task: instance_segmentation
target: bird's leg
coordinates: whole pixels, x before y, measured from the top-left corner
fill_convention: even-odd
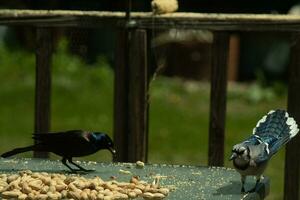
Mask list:
[[[241,182],[242,184],[241,193],[244,193],[245,191],[244,185],[245,185],[246,176],[241,175]]]
[[[72,172],[76,171],[76,170],[72,168],[68,165],[66,161],[67,161],[67,159],[63,157],[62,160],[61,160],[64,165],[69,168]]]
[[[256,183],[254,187],[254,189],[253,187],[250,191],[249,189],[249,192],[255,192],[257,187],[260,182],[261,176],[260,175],[256,177]]]
[[[68,161],[75,166],[80,170],[86,172],[91,172],[95,170],[88,170],[73,162],[71,157],[70,159],[69,157]]]

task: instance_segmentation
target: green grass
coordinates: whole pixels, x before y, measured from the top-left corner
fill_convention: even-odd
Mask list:
[[[163,163],[201,165],[207,165],[208,122],[209,116],[209,83],[194,82],[160,77],[150,84],[150,127],[149,162],[154,163]],[[113,102],[113,73],[104,58],[100,58],[94,66],[87,66],[79,59],[69,55],[62,45],[54,56],[53,61],[53,78],[51,108],[51,131],[74,129],[99,130],[112,134]],[[33,129],[34,107],[35,63],[34,55],[20,50],[11,52],[0,45],[0,137],[0,152],[6,151],[14,147],[32,144],[31,135]],[[228,158],[233,144],[241,141],[249,135],[259,119],[272,108],[286,108],[286,95],[264,98],[262,91],[254,85],[236,85],[230,84],[228,93],[226,131],[226,158]],[[271,193],[269,199],[282,199],[283,187],[284,150],[281,150],[271,161],[265,174],[271,178]],[[94,155],[81,159],[101,161],[110,161],[110,153],[102,151]],[[226,160],[226,166],[232,167],[231,163]],[[31,156],[31,152],[19,156]]]

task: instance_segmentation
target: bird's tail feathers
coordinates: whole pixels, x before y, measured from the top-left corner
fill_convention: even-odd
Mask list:
[[[34,145],[30,146],[21,148],[17,148],[2,154],[1,157],[5,158],[21,153],[34,150]]]
[[[286,125],[287,123],[290,127],[290,130],[289,135],[290,133],[290,138],[292,138],[297,135],[297,134],[299,131],[298,125],[297,124],[293,117],[289,117],[288,113],[286,111],[286,115],[285,115],[287,118]]]
[[[284,135],[290,139],[297,135],[299,131],[298,125],[297,124],[293,117],[290,117],[288,113],[284,110],[282,110],[276,109],[278,110],[273,110],[269,111],[267,115],[263,116],[257,123],[256,127],[252,130],[254,135],[263,136],[266,134],[268,135],[271,129],[276,129],[281,128],[283,132],[282,132],[278,134],[285,133],[281,136],[285,136]],[[282,124],[281,126],[279,125]]]

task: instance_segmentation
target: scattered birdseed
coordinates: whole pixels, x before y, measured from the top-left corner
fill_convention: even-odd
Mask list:
[[[144,168],[145,164],[143,163],[145,162],[139,161],[136,162],[136,167],[139,168]]]
[[[27,170],[25,171],[21,171],[16,174],[0,174],[0,195],[2,199],[15,199],[24,200],[29,199],[33,200],[37,199],[41,200],[54,199],[71,199],[78,200],[85,199],[83,200],[110,199],[132,199],[141,197],[145,199],[164,199],[169,193],[169,189],[162,187],[156,181],[155,184],[148,184],[147,182],[140,180],[138,176],[132,176],[129,182],[119,182],[115,180],[103,181],[100,177],[96,176],[93,178],[87,178],[77,175],[67,175],[55,173],[37,172],[32,172]]]
[[[121,169],[120,168],[119,173],[124,174],[132,174],[130,171]]]

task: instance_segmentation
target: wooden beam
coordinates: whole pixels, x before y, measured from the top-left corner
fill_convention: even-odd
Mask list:
[[[35,99],[35,118],[34,133],[45,133],[49,131],[50,127],[50,107],[51,85],[51,71],[52,49],[52,30],[48,28],[37,28],[36,34],[36,76]],[[34,152],[34,157],[38,157],[43,158],[48,157],[48,153],[44,152]]]
[[[284,200],[300,200],[300,136],[299,134],[288,143],[286,148],[285,167],[285,172],[284,193]],[[293,39],[296,41],[293,45],[291,49],[291,54],[289,74],[288,102],[288,111],[290,115],[295,119],[299,128],[300,124],[300,108],[299,104],[300,100],[300,92],[299,94],[300,88],[300,35],[295,34]]]
[[[114,121],[115,119],[114,128],[114,140],[116,145],[117,153],[116,161],[129,162],[133,162],[140,160],[145,162],[147,161],[148,139],[148,79],[147,56],[147,43],[146,30],[135,30],[129,29],[128,32],[120,31],[117,44],[118,44],[116,57],[115,80],[115,102]]]
[[[225,30],[230,31],[280,31],[287,32],[300,30],[300,15],[272,14],[234,14],[212,13],[184,13],[178,12],[170,14],[158,15],[153,16],[152,12],[131,12],[131,19],[135,21],[136,28],[145,29],[166,29],[170,28],[187,29],[205,29],[217,31]],[[21,25],[45,27],[86,27],[93,28],[101,26],[117,28],[126,24],[125,12],[92,11],[83,11],[51,10],[14,10],[0,9],[0,25]]]
[[[224,166],[224,154],[225,124],[227,89],[227,67],[228,63],[229,41],[229,33],[223,32],[214,32],[214,40],[212,46],[212,52],[211,79],[210,111],[209,132],[209,137],[208,164],[215,166]]]

